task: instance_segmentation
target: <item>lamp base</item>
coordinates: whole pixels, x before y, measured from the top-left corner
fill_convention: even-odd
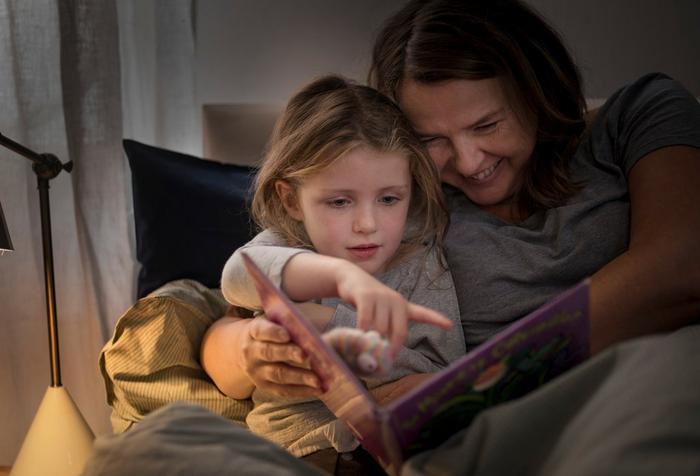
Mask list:
[[[10,476],[39,475],[72,476],[80,474],[92,450],[94,435],[67,390],[62,386],[49,387],[43,398],[10,473]]]

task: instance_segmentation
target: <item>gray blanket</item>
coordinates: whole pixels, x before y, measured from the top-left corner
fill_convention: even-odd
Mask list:
[[[700,326],[691,326],[665,336],[655,336],[634,340],[615,347],[523,398],[492,409],[479,416],[469,428],[452,437],[438,449],[416,456],[405,465],[402,475],[442,474],[449,475],[599,475],[631,476],[650,475],[700,475]]]
[[[415,456],[404,465],[402,475],[636,475],[700,475],[700,326],[690,326],[673,333],[637,339],[614,347],[523,398],[482,413],[470,427],[455,435],[437,449]],[[180,402],[153,413],[127,433],[98,439],[93,455],[85,468],[84,475],[143,475],[270,474],[309,476],[320,473],[277,447],[201,407]]]

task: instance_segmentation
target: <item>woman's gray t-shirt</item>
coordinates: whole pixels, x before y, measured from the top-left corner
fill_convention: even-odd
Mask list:
[[[602,107],[571,161],[570,170],[574,181],[583,184],[583,189],[559,207],[537,212],[520,224],[507,223],[477,207],[459,190],[445,186],[451,216],[451,223],[446,242],[446,256],[456,286],[467,349],[473,348],[510,323],[524,316],[567,288],[595,272],[627,249],[629,241],[630,209],[627,176],[639,159],[659,148],[674,145],[700,146],[700,105],[679,83],[661,74],[650,74],[619,90]]]

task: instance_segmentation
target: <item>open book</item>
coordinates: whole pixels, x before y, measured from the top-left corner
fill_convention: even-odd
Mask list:
[[[255,283],[267,318],[285,327],[294,342],[308,353],[311,367],[320,378],[324,392],[320,398],[333,413],[348,425],[366,450],[371,453],[390,475],[398,474],[404,460],[412,455],[437,446],[456,432],[467,427],[478,413],[491,406],[522,396],[587,358],[589,354],[589,282],[585,280],[505,329],[412,390],[385,406],[380,406],[357,377],[332,348],[325,343],[316,329],[297,309],[287,296],[266,277],[245,253],[244,262]]]

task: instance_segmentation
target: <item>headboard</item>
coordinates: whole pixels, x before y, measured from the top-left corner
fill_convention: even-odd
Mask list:
[[[239,104],[206,104],[202,106],[203,122],[203,154],[205,158],[227,163],[233,163],[239,165],[258,165],[277,118],[283,106],[276,104],[249,103]]]

